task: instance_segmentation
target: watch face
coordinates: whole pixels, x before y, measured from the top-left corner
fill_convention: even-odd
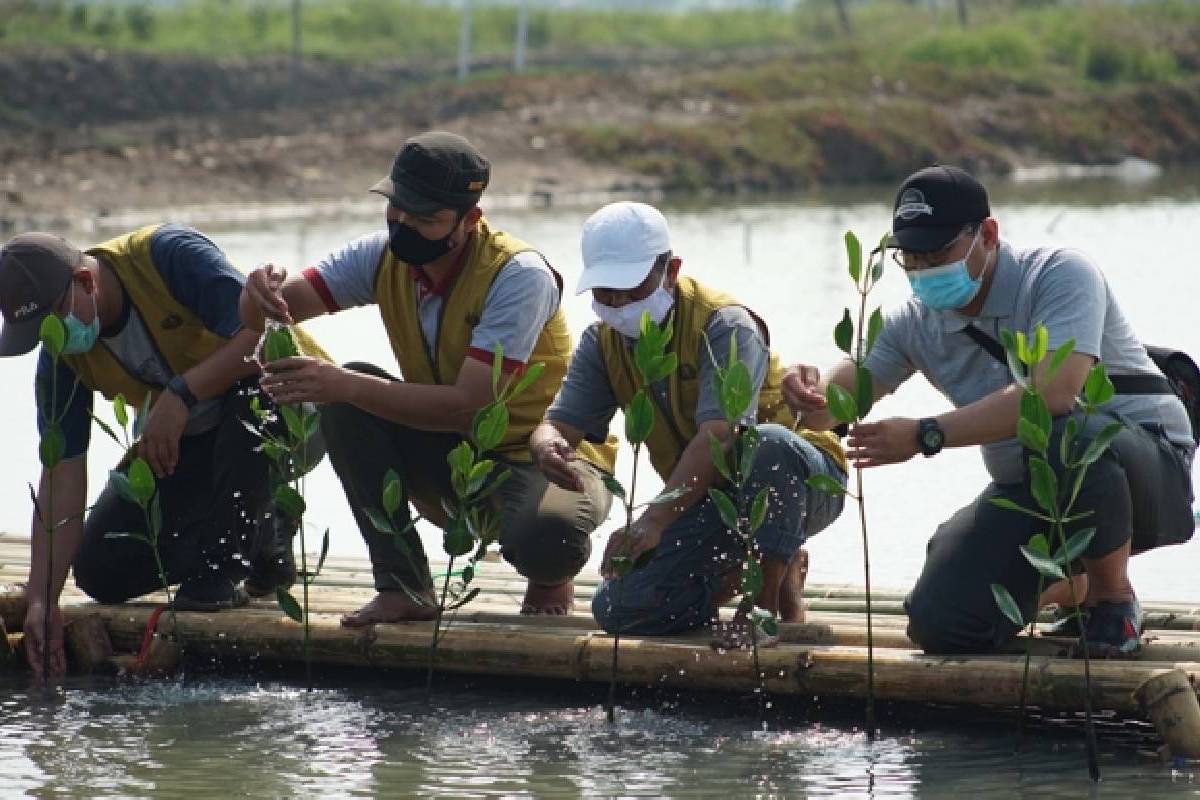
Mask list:
[[[925,430],[922,437],[923,442],[927,449],[934,449],[940,447],[943,441],[943,434],[941,430],[934,428]]]

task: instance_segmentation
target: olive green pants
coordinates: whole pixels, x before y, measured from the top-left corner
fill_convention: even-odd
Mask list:
[[[423,589],[432,585],[427,556],[414,529],[401,535],[412,557],[406,556],[391,534],[377,530],[364,510],[368,508],[382,509],[383,477],[390,468],[400,476],[406,495],[393,523],[400,531],[411,522],[410,501],[420,513],[435,522],[445,521],[440,499],[453,497],[446,455],[463,440],[458,434],[419,430],[380,418],[348,403],[322,406],[321,426],[332,465],[341,482],[370,554],[376,590]],[[585,488],[583,492],[569,491],[549,482],[533,464],[505,463],[512,475],[490,499],[499,517],[499,541],[502,556],[523,576],[536,585],[554,586],[573,578],[587,562],[591,548],[590,535],[607,517],[612,499],[597,468],[580,460],[577,468]],[[357,362],[345,365],[349,369],[394,380],[393,376],[370,364]]]

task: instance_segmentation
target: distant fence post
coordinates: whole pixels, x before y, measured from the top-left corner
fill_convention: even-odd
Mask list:
[[[959,20],[961,27],[965,28],[968,27],[968,12],[966,2],[966,0],[957,0],[957,7]]]
[[[846,4],[846,0],[834,0],[841,28],[844,34],[849,36],[852,32],[851,22]]]
[[[466,82],[469,74],[471,35],[471,0],[462,0],[462,17],[460,33],[457,76],[460,83]]]
[[[519,74],[523,72],[525,66],[528,25],[528,0],[519,0],[517,14],[516,34],[513,58],[513,73]]]

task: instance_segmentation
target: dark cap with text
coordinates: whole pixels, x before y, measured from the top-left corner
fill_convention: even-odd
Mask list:
[[[12,238],[0,248],[0,308],[4,324],[0,332],[0,356],[18,355],[30,352],[38,344],[41,322],[52,310],[69,285],[74,271],[83,262],[83,253],[64,238],[50,233],[25,233]]]
[[[419,214],[430,213],[446,208],[462,211],[475,205],[490,181],[490,163],[470,142],[456,134],[440,130],[417,135],[407,140],[396,156],[390,175],[371,187],[370,191],[384,195],[402,210]]]
[[[953,166],[935,165],[923,169],[909,176],[899,188],[894,205],[891,246],[914,252],[932,252],[942,249],[958,236],[965,224],[979,222],[991,215],[987,193],[980,182],[964,170]]]

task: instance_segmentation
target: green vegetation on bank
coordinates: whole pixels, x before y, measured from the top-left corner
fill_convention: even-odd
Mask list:
[[[885,0],[851,5],[851,31],[841,29],[831,1],[809,0],[793,10],[747,9],[677,13],[575,9],[530,10],[528,51],[562,55],[584,51],[703,52],[769,48],[796,48],[812,55],[855,56],[873,69],[899,73],[912,65],[935,64],[955,70],[994,69],[1045,80],[1078,79],[1102,82],[1157,81],[1200,70],[1200,4],[1186,0],[1146,0],[1136,4],[1105,2],[1059,4],[1050,0],[971,0],[968,28],[961,28],[949,2],[935,20],[922,0]],[[291,4],[281,0],[185,0],[177,6],[61,0],[0,0],[0,47],[97,47],[218,57],[248,57],[288,54],[292,46]],[[453,57],[459,40],[459,8],[404,0],[306,0],[302,5],[302,51],[307,55],[349,60],[418,61]],[[476,56],[498,56],[512,52],[517,9],[478,3],[473,12],[473,51]]]

